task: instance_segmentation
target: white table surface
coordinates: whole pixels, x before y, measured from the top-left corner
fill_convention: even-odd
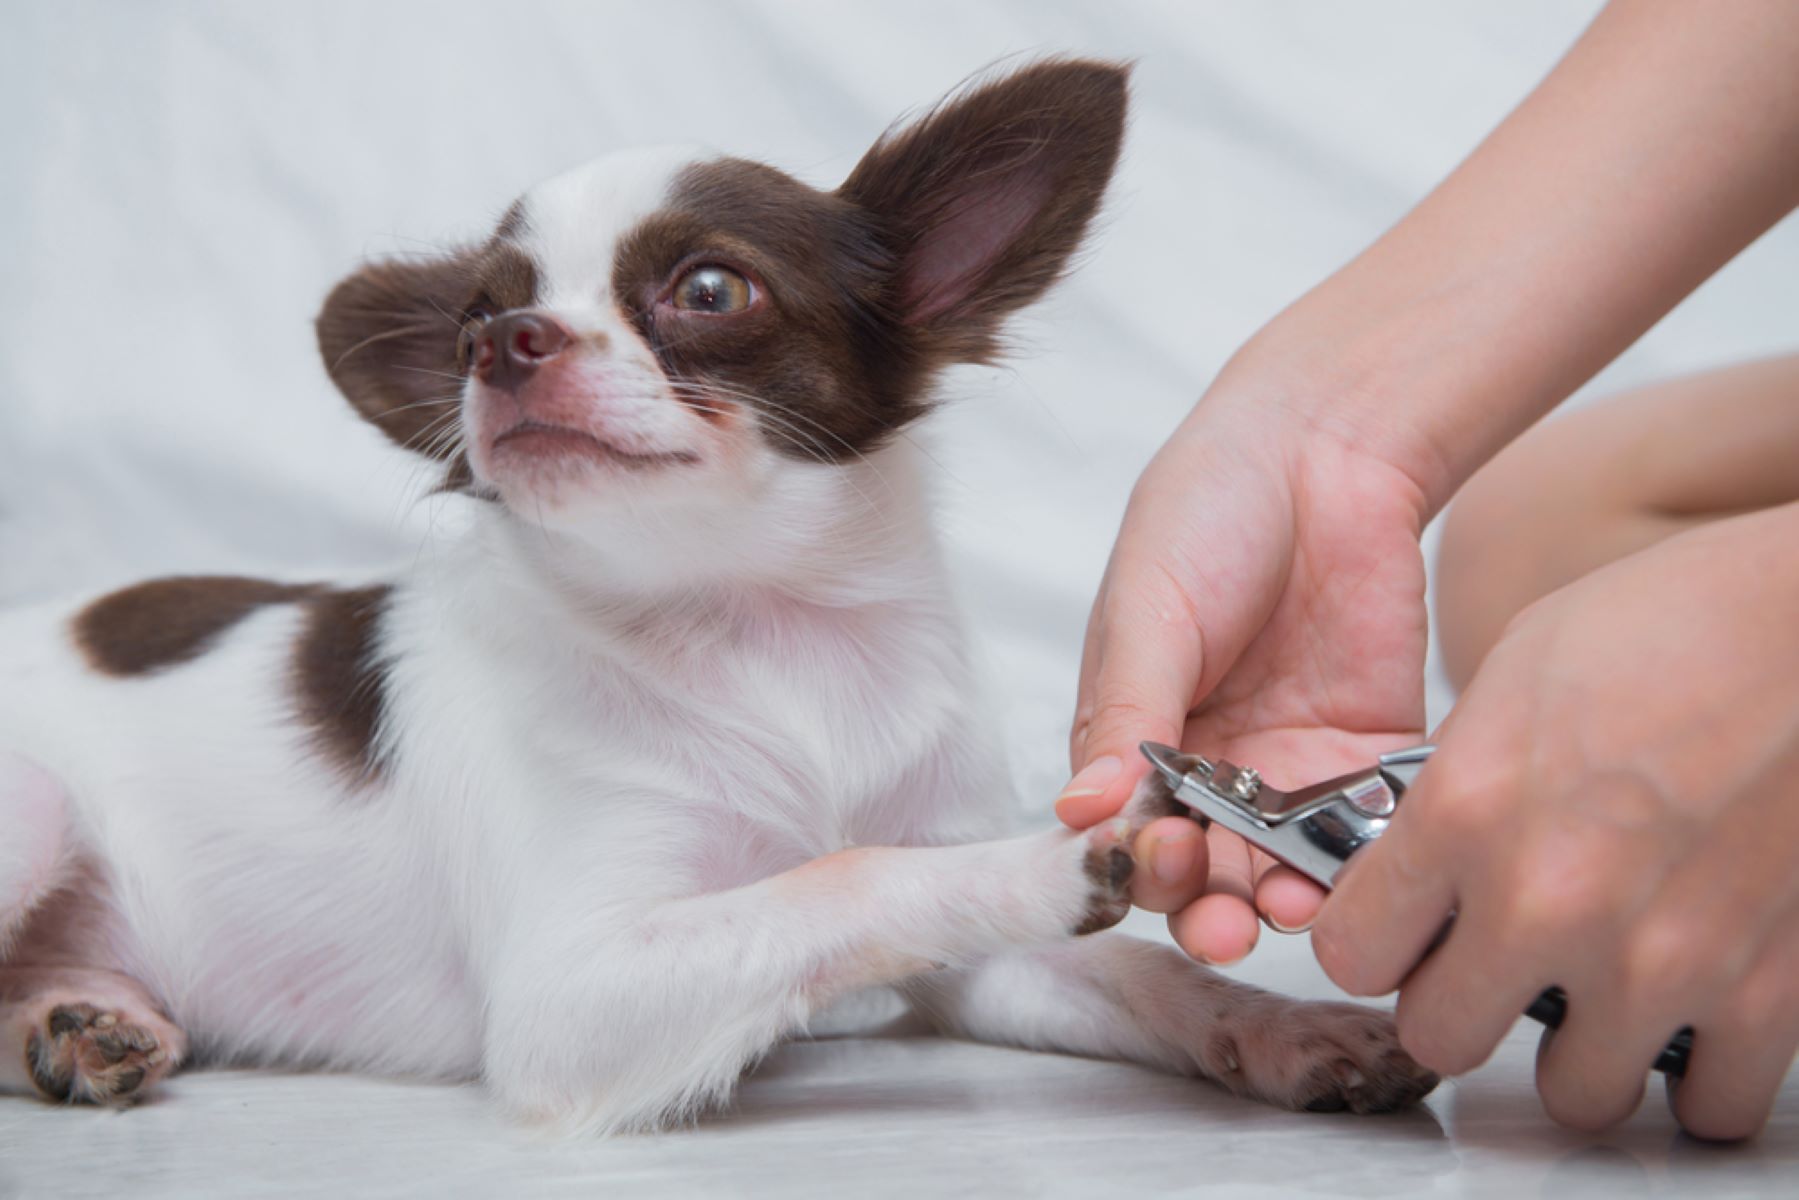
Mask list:
[[[1235,1196],[1727,1197],[1799,1195],[1799,1079],[1789,1079],[1768,1129],[1754,1142],[1730,1147],[1700,1143],[1679,1133],[1654,1082],[1637,1116],[1612,1132],[1592,1137],[1557,1128],[1542,1115],[1530,1083],[1537,1028],[1526,1020],[1483,1069],[1441,1086],[1419,1110],[1384,1117],[1288,1113],[1234,1099],[1206,1085],[1131,1066],[947,1041],[899,1027],[875,1036],[790,1043],[748,1077],[732,1110],[672,1132],[584,1142],[548,1141],[499,1117],[478,1087],[447,1087],[347,1077],[231,1071],[177,1075],[154,1102],[121,1114],[0,1098],[0,1197],[51,1200],[291,1196],[939,1197],[1184,1195]],[[1331,995],[1300,939],[1270,938],[1239,971],[1246,978],[1296,994]],[[1133,916],[1132,930],[1156,937],[1158,922]]]

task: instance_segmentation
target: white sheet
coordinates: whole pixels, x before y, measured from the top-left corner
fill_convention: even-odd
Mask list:
[[[950,552],[1002,705],[1024,808],[1040,816],[1058,783],[1085,611],[1135,473],[1229,352],[1271,314],[1374,237],[1459,158],[1550,65],[1595,8],[1593,2],[1177,3],[972,2],[390,3],[7,3],[0,17],[0,473],[0,603],[155,571],[308,568],[381,563],[407,552],[429,518],[414,472],[336,398],[315,358],[308,321],[328,286],[363,255],[413,250],[480,233],[526,183],[614,146],[691,141],[773,161],[818,184],[834,184],[887,122],[1006,56],[1061,51],[1137,58],[1135,118],[1122,177],[1086,267],[1028,325],[1027,352],[1005,371],[966,371],[932,430]],[[1711,283],[1606,373],[1602,388],[1793,346],[1799,228],[1789,221]],[[11,1106],[0,1111],[0,1160],[5,1159]],[[1791,1162],[1792,1089],[1781,1150]]]

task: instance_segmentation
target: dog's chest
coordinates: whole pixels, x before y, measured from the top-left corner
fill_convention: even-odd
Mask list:
[[[686,839],[711,866],[704,874],[754,877],[852,843],[916,839],[931,822],[934,797],[895,797],[944,754],[945,742],[967,723],[967,691],[953,622],[921,620],[909,614],[859,614],[855,616],[769,619],[725,632],[664,626],[644,629],[578,653],[547,649],[524,660],[512,654],[488,695],[509,695],[501,725],[478,739],[449,739],[470,749],[484,742],[543,795],[553,796],[558,818],[637,824],[643,837]]]

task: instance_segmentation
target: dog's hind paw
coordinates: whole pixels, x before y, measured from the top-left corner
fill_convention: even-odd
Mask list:
[[[107,1010],[80,1001],[49,1006],[29,1035],[25,1053],[33,1081],[46,1097],[61,1102],[123,1106],[136,1102],[148,1088],[171,1070],[179,1053],[181,1037],[168,1022],[152,1014]]]
[[[1408,1107],[1430,1093],[1440,1078],[1414,1061],[1400,1046],[1391,1013],[1344,1003],[1280,1002],[1271,997],[1268,1004],[1257,1005],[1210,1030],[1196,1057],[1202,1072],[1236,1092],[1298,1111],[1380,1113]]]

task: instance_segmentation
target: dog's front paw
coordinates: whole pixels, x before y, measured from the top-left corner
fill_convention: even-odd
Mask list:
[[[1076,937],[1110,928],[1124,919],[1131,907],[1128,886],[1134,871],[1134,861],[1127,847],[1129,824],[1121,820],[1106,823],[1088,832],[1079,843],[1082,847],[1082,871],[1090,885],[1087,908],[1071,931]]]
[[[981,851],[983,858],[981,901],[998,920],[1004,943],[1016,945],[1056,940],[1109,928],[1123,919],[1130,909],[1129,884],[1134,867],[1126,839],[1128,827],[1122,819],[1111,820],[1080,834],[1062,829],[969,849]]]
[[[1292,1109],[1316,1112],[1378,1113],[1414,1105],[1436,1086],[1440,1078],[1414,1061],[1400,1046],[1391,1015],[1379,1010],[1340,1003],[1291,1003],[1274,1012],[1258,1008],[1252,1015],[1221,1023],[1211,1031],[1198,1057],[1203,1072],[1236,1092]]]

